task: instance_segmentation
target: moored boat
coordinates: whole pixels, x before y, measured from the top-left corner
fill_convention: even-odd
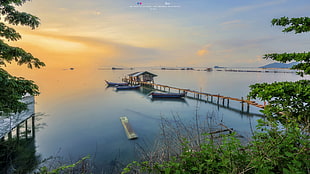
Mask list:
[[[122,90],[135,89],[139,89],[140,87],[140,85],[135,85],[137,86],[117,86],[116,89],[118,90]]]
[[[106,80],[105,80],[107,84],[107,85],[112,86],[128,86],[128,83],[124,82],[126,83],[120,83],[110,82]]]
[[[154,98],[180,98],[185,97],[186,93],[187,92],[181,93],[163,93],[153,92],[148,95],[150,95]]]

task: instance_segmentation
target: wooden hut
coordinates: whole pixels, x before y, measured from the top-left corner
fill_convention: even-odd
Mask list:
[[[158,76],[154,74],[147,71],[142,71],[144,72],[136,72],[128,75],[128,78],[129,82],[150,82],[154,83],[154,77]]]

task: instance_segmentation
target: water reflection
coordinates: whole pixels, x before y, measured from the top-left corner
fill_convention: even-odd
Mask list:
[[[35,127],[35,118],[34,116],[30,118],[32,125],[30,129],[28,126],[28,119],[23,123],[19,125],[8,134],[7,137],[0,140],[0,173],[12,174],[15,173],[29,173],[36,169],[40,162],[41,158],[36,152],[35,137],[36,128]]]
[[[147,95],[155,89],[142,87],[138,90],[122,91],[115,92],[115,88],[106,87],[105,79],[118,82],[127,74],[133,73],[131,70],[114,71],[110,70],[100,70],[89,68],[81,69],[77,67],[73,71],[58,69],[28,70],[26,75],[40,86],[41,95],[36,98],[36,112],[48,113],[49,117],[45,117],[37,123],[42,125],[49,124],[36,133],[37,154],[41,154],[44,159],[53,156],[60,156],[67,160],[75,160],[90,154],[96,168],[95,173],[99,173],[103,171],[112,171],[115,166],[137,160],[136,143],[150,142],[152,144],[160,132],[160,121],[162,117],[172,120],[174,115],[178,115],[185,122],[191,120],[193,116],[198,115],[204,120],[208,112],[215,112],[212,119],[220,120],[226,125],[244,135],[250,132],[250,124],[254,126],[259,114],[259,109],[250,107],[250,113],[240,112],[241,103],[231,102],[228,107],[221,103],[186,98],[182,100],[153,100]],[[189,89],[239,98],[247,95],[249,85],[258,82],[268,82],[288,80],[298,80],[299,76],[291,74],[270,74],[242,73],[213,72],[209,73],[201,71],[171,71],[149,70],[158,75],[154,83]],[[127,116],[139,138],[133,142],[128,141],[120,121],[119,116]],[[25,76],[23,72],[19,75]]]
[[[35,138],[22,139],[18,140],[17,138],[13,138],[13,139],[1,142],[0,145],[0,173],[8,173],[6,174],[15,173],[29,173],[35,169],[36,169],[40,161],[40,155],[37,155],[36,152],[35,142]]]

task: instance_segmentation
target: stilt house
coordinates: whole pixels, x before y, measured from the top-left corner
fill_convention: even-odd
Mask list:
[[[144,72],[136,72],[128,75],[128,78],[129,82],[150,82],[154,83],[154,77],[158,76],[154,74],[147,71],[142,71]]]

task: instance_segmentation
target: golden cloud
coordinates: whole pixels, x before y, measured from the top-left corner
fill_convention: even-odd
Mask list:
[[[209,44],[207,45],[206,45],[201,49],[196,52],[196,55],[201,56],[203,56],[209,54],[210,50],[209,52],[209,49],[211,45]]]

